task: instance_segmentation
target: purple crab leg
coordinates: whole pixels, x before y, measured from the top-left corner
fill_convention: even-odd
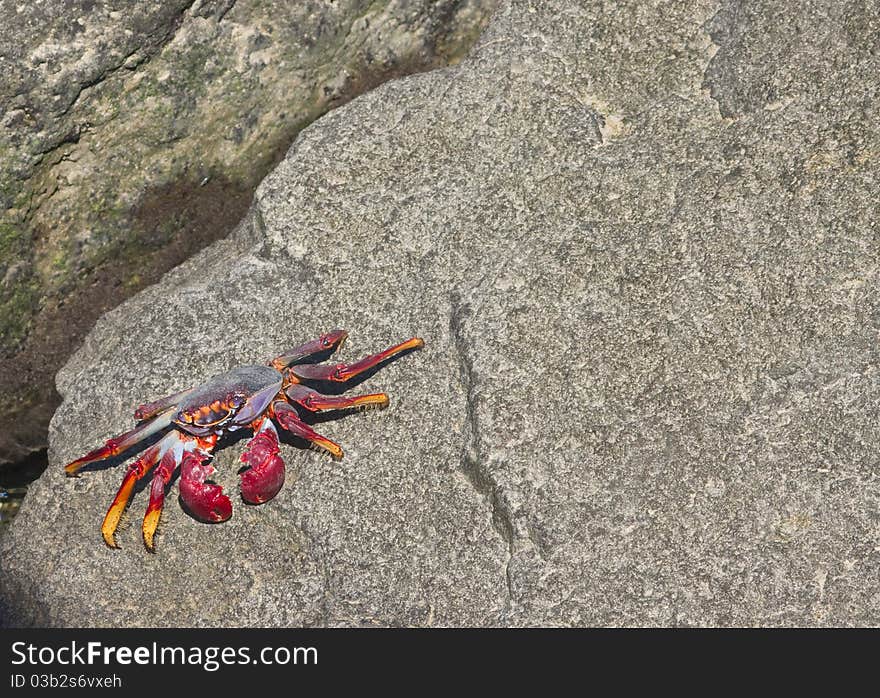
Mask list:
[[[327,396],[298,384],[292,384],[284,391],[288,398],[308,410],[314,412],[336,409],[342,409],[356,407],[373,407],[386,408],[389,403],[389,397],[384,393],[380,393],[355,396]]]
[[[343,451],[339,445],[320,435],[303,422],[294,408],[286,402],[280,400],[272,403],[271,413],[282,428],[308,441],[317,447],[329,453],[337,461],[343,457]]]
[[[65,466],[65,472],[70,476],[74,475],[85,465],[117,455],[127,450],[165,428],[171,424],[173,414],[169,411],[139,425],[134,429],[107,440],[104,445],[71,462]]]
[[[190,388],[185,390],[172,394],[150,403],[143,404],[137,407],[134,413],[134,418],[139,421],[151,418],[177,405],[190,394],[194,392],[195,388]]]
[[[252,504],[261,504],[275,497],[283,485],[285,477],[285,467],[284,462],[279,454],[280,450],[277,431],[271,419],[262,419],[262,423],[257,429],[257,433],[249,442],[240,460],[251,467],[241,474],[241,493],[244,500]]]
[[[350,364],[341,363],[334,365],[307,364],[294,366],[289,369],[296,378],[307,380],[332,381],[337,382],[344,382],[361,373],[405,351],[421,348],[425,344],[421,338],[415,337],[383,351],[366,357]]]
[[[334,330],[315,339],[287,351],[273,359],[269,364],[280,371],[296,363],[307,360],[313,356],[327,351],[334,352],[339,349],[347,338],[348,334],[345,330]]]

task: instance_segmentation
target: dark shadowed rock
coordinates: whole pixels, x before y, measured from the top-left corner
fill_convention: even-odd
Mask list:
[[[210,243],[227,236],[248,208],[254,187],[278,161],[300,129],[326,111],[390,78],[455,62],[471,46],[498,0],[344,0],[323,3],[243,0],[178,0],[163,3],[128,0],[0,1],[0,390],[6,397],[0,409],[0,467],[46,445],[47,422],[59,400],[45,378],[64,363],[99,316]]]
[[[753,32],[753,16],[732,14],[715,3],[572,4],[564,10],[514,0],[501,8],[473,53],[459,66],[388,83],[309,126],[259,189],[250,215],[234,234],[105,317],[57,379],[65,401],[52,422],[51,468],[34,487],[0,549],[6,623],[68,625],[421,625],[876,625],[880,619],[877,457],[878,371],[877,231],[878,69],[871,45],[841,38],[795,47],[813,78],[782,80],[768,102],[757,75],[787,74],[791,27],[812,27],[813,4]],[[132,406],[340,325],[351,331],[346,358],[418,333],[428,346],[378,372],[364,387],[388,389],[391,408],[320,425],[349,450],[338,465],[287,446],[289,481],[275,500],[258,508],[239,505],[229,524],[200,525],[171,504],[164,515],[158,555],[144,551],[136,524],[120,534],[121,552],[104,548],[97,529],[122,473],[116,468],[65,480],[60,466],[128,425]],[[221,482],[234,491],[237,446],[220,453]],[[850,4],[848,26],[874,21],[867,9]],[[138,522],[146,502],[141,492],[130,513]]]

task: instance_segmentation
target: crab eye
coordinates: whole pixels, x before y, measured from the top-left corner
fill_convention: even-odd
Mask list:
[[[325,347],[329,347],[332,345],[332,341],[330,339],[328,335],[325,335],[321,337],[321,344]]]

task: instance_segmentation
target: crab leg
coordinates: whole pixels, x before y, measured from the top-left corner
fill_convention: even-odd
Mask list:
[[[317,433],[301,420],[295,409],[287,403],[279,400],[272,403],[271,412],[282,428],[326,451],[336,460],[343,458],[343,452],[340,446]]]
[[[244,500],[252,504],[264,503],[275,497],[283,485],[285,477],[285,465],[279,454],[279,444],[277,430],[270,419],[263,419],[261,424],[255,428],[256,433],[249,443],[240,460],[251,467],[241,474],[241,493]]]
[[[340,409],[356,407],[373,407],[386,408],[389,403],[389,397],[384,393],[380,393],[355,396],[327,396],[298,384],[291,384],[284,392],[292,401],[313,412],[317,412],[334,409]]]
[[[134,413],[134,418],[139,421],[151,418],[175,406],[195,390],[195,388],[191,388],[167,396],[153,402],[140,405],[136,409]]]
[[[142,526],[143,538],[146,546],[150,551],[154,551],[154,535],[158,525],[165,497],[165,489],[181,459],[182,449],[176,446],[166,451],[154,472],[150,492],[150,500],[144,518]]]
[[[334,330],[316,339],[312,340],[285,352],[273,359],[270,364],[280,371],[294,364],[307,360],[316,355],[326,352],[334,353],[343,343],[349,334],[344,330]]]
[[[135,483],[146,475],[159,459],[164,457],[169,450],[178,440],[177,432],[171,432],[158,442],[145,451],[138,459],[129,466],[118,491],[106,514],[101,527],[102,536],[109,547],[116,548],[115,535],[121,516],[131,496]]]
[[[90,463],[117,455],[123,452],[165,428],[171,423],[173,414],[169,411],[156,417],[152,420],[144,423],[129,431],[106,441],[104,445],[73,461],[64,467],[67,475],[74,475],[84,466]]]
[[[423,347],[424,343],[422,339],[415,337],[383,351],[366,357],[350,364],[341,363],[334,365],[325,365],[311,364],[294,366],[289,369],[295,377],[306,380],[313,380],[343,382],[403,352]]]

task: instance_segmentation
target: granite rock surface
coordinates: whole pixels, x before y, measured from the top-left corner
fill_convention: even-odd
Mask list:
[[[877,179],[880,150],[876,15],[867,3],[767,2],[747,11],[737,2],[532,3],[505,1],[470,55],[458,66],[390,82],[311,124],[258,189],[250,214],[235,232],[105,317],[56,379],[64,401],[51,424],[51,467],[34,487],[0,549],[4,623],[13,625],[875,625],[880,621],[880,487],[876,475],[880,430]],[[97,529],[121,474],[117,467],[66,480],[60,466],[128,425],[131,407],[235,365],[261,359],[335,326],[352,332],[342,356],[349,359],[411,335],[423,336],[427,347],[386,367],[363,385],[392,395],[390,409],[322,423],[321,429],[348,449],[340,464],[287,446],[288,482],[276,499],[260,507],[239,506],[226,525],[200,525],[168,499],[157,555],[146,553],[138,537],[146,493],[136,494],[119,552],[104,548]],[[219,453],[220,481],[234,491],[238,444]]]

